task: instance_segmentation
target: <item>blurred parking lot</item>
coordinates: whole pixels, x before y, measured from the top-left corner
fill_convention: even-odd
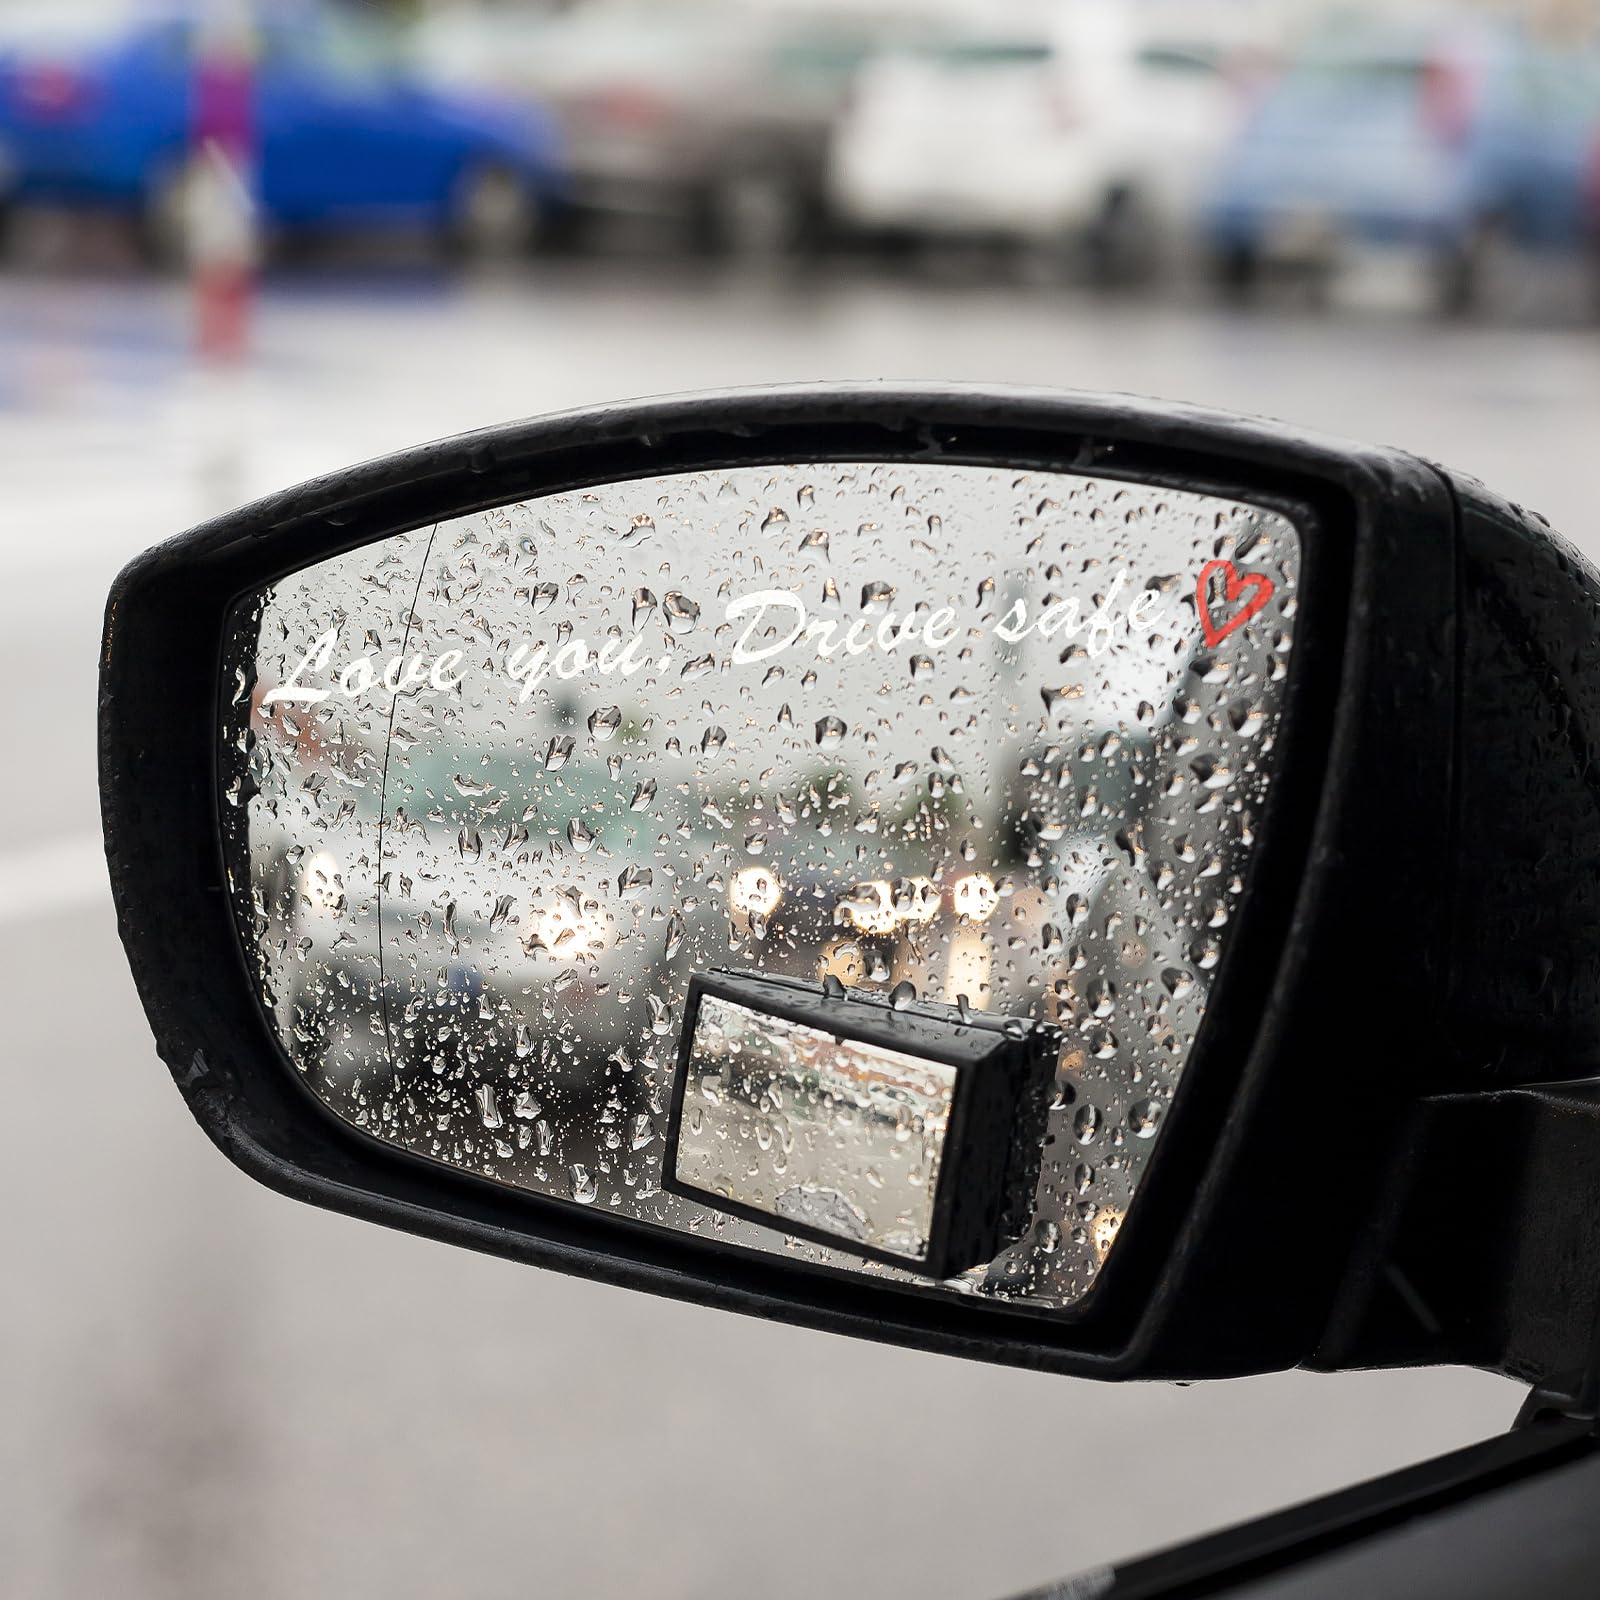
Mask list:
[[[1515,1388],[1475,1373],[1285,1375],[1209,1386],[1109,1388],[848,1342],[481,1259],[292,1204],[249,1183],[201,1140],[156,1058],[117,944],[97,841],[93,727],[100,606],[116,568],[144,546],[250,497],[363,457],[512,416],[678,389],[812,379],[969,380],[1123,390],[1265,413],[1445,459],[1531,506],[1598,558],[1591,466],[1600,420],[1595,204],[1600,203],[1600,102],[1587,6],[1379,7],[1332,28],[1314,6],[881,6],[621,15],[616,7],[46,7],[0,2],[0,674],[6,782],[0,789],[0,986],[7,1021],[0,1235],[0,1591],[21,1596],[816,1595],[997,1597],[1467,1442],[1510,1423]]]

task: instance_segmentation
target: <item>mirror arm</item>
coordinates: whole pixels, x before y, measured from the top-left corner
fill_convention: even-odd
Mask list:
[[[1600,1082],[1423,1097],[1403,1116],[1388,1153],[1387,1176],[1349,1261],[1313,1366],[1328,1369],[1449,1362],[1496,1370],[1567,1398],[1554,1408],[1571,1415],[1576,1396],[1590,1417],[1597,1391],[1596,1328],[1600,1321]]]

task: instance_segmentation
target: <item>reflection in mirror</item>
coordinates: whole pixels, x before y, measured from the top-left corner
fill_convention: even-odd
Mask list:
[[[1300,538],[1279,512],[1180,490],[989,466],[871,463],[711,469],[560,493],[393,536],[296,573],[241,603],[231,739],[249,763],[223,796],[240,823],[231,874],[253,970],[294,1072],[335,1114],[384,1142],[496,1181],[650,1223],[912,1283],[910,1274],[662,1190],[662,1164],[686,989],[697,971],[740,969],[1058,1024],[1062,1041],[1029,1226],[990,1261],[924,1293],[975,1293],[1046,1308],[1070,1305],[1091,1286],[1161,1133],[1226,947],[1271,778],[1296,611]],[[782,1109],[754,1097],[730,1130],[775,1185],[786,1173],[769,1146]],[[779,1192],[805,1205],[803,1172]]]

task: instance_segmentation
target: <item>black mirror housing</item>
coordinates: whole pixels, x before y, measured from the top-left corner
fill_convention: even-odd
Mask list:
[[[1068,394],[863,386],[760,390],[630,404],[518,423],[424,446],[258,501],[142,555],[119,576],[108,603],[101,670],[100,767],[107,848],[122,938],[161,1054],[204,1131],[250,1175],[296,1198],[512,1259],[832,1331],[1102,1378],[1226,1376],[1293,1366],[1461,1359],[1539,1379],[1564,1370],[1587,1345],[1594,1289],[1557,1332],[1482,1312],[1513,1295],[1515,1252],[1488,1259],[1429,1240],[1463,1194],[1484,1194],[1483,1139],[1425,1138],[1438,1110],[1594,1074],[1600,983],[1590,952],[1600,920],[1600,817],[1592,771],[1600,718],[1600,580],[1535,520],[1420,459],[1189,407]],[[1082,1303],[1050,1317],[977,1299],[940,1299],[522,1194],[384,1147],[331,1115],[289,1070],[251,986],[233,914],[218,795],[242,774],[217,747],[230,610],[239,595],[324,557],[470,510],[647,474],[792,461],[931,461],[1039,468],[1221,494],[1284,511],[1301,533],[1305,574],[1275,787],[1227,953],[1166,1133],[1102,1274]],[[1590,1241],[1600,1234],[1594,1205],[1579,1209]],[[1548,1193],[1551,1157],[1528,1158]],[[1564,1159],[1590,1166],[1582,1141]]]

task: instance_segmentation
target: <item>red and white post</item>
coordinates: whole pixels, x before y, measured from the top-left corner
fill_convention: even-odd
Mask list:
[[[220,6],[198,31],[190,120],[190,155],[184,199],[188,257],[198,348],[204,358],[223,361],[239,359],[247,350],[257,253],[257,229],[255,195],[254,42],[248,18],[238,6]]]

